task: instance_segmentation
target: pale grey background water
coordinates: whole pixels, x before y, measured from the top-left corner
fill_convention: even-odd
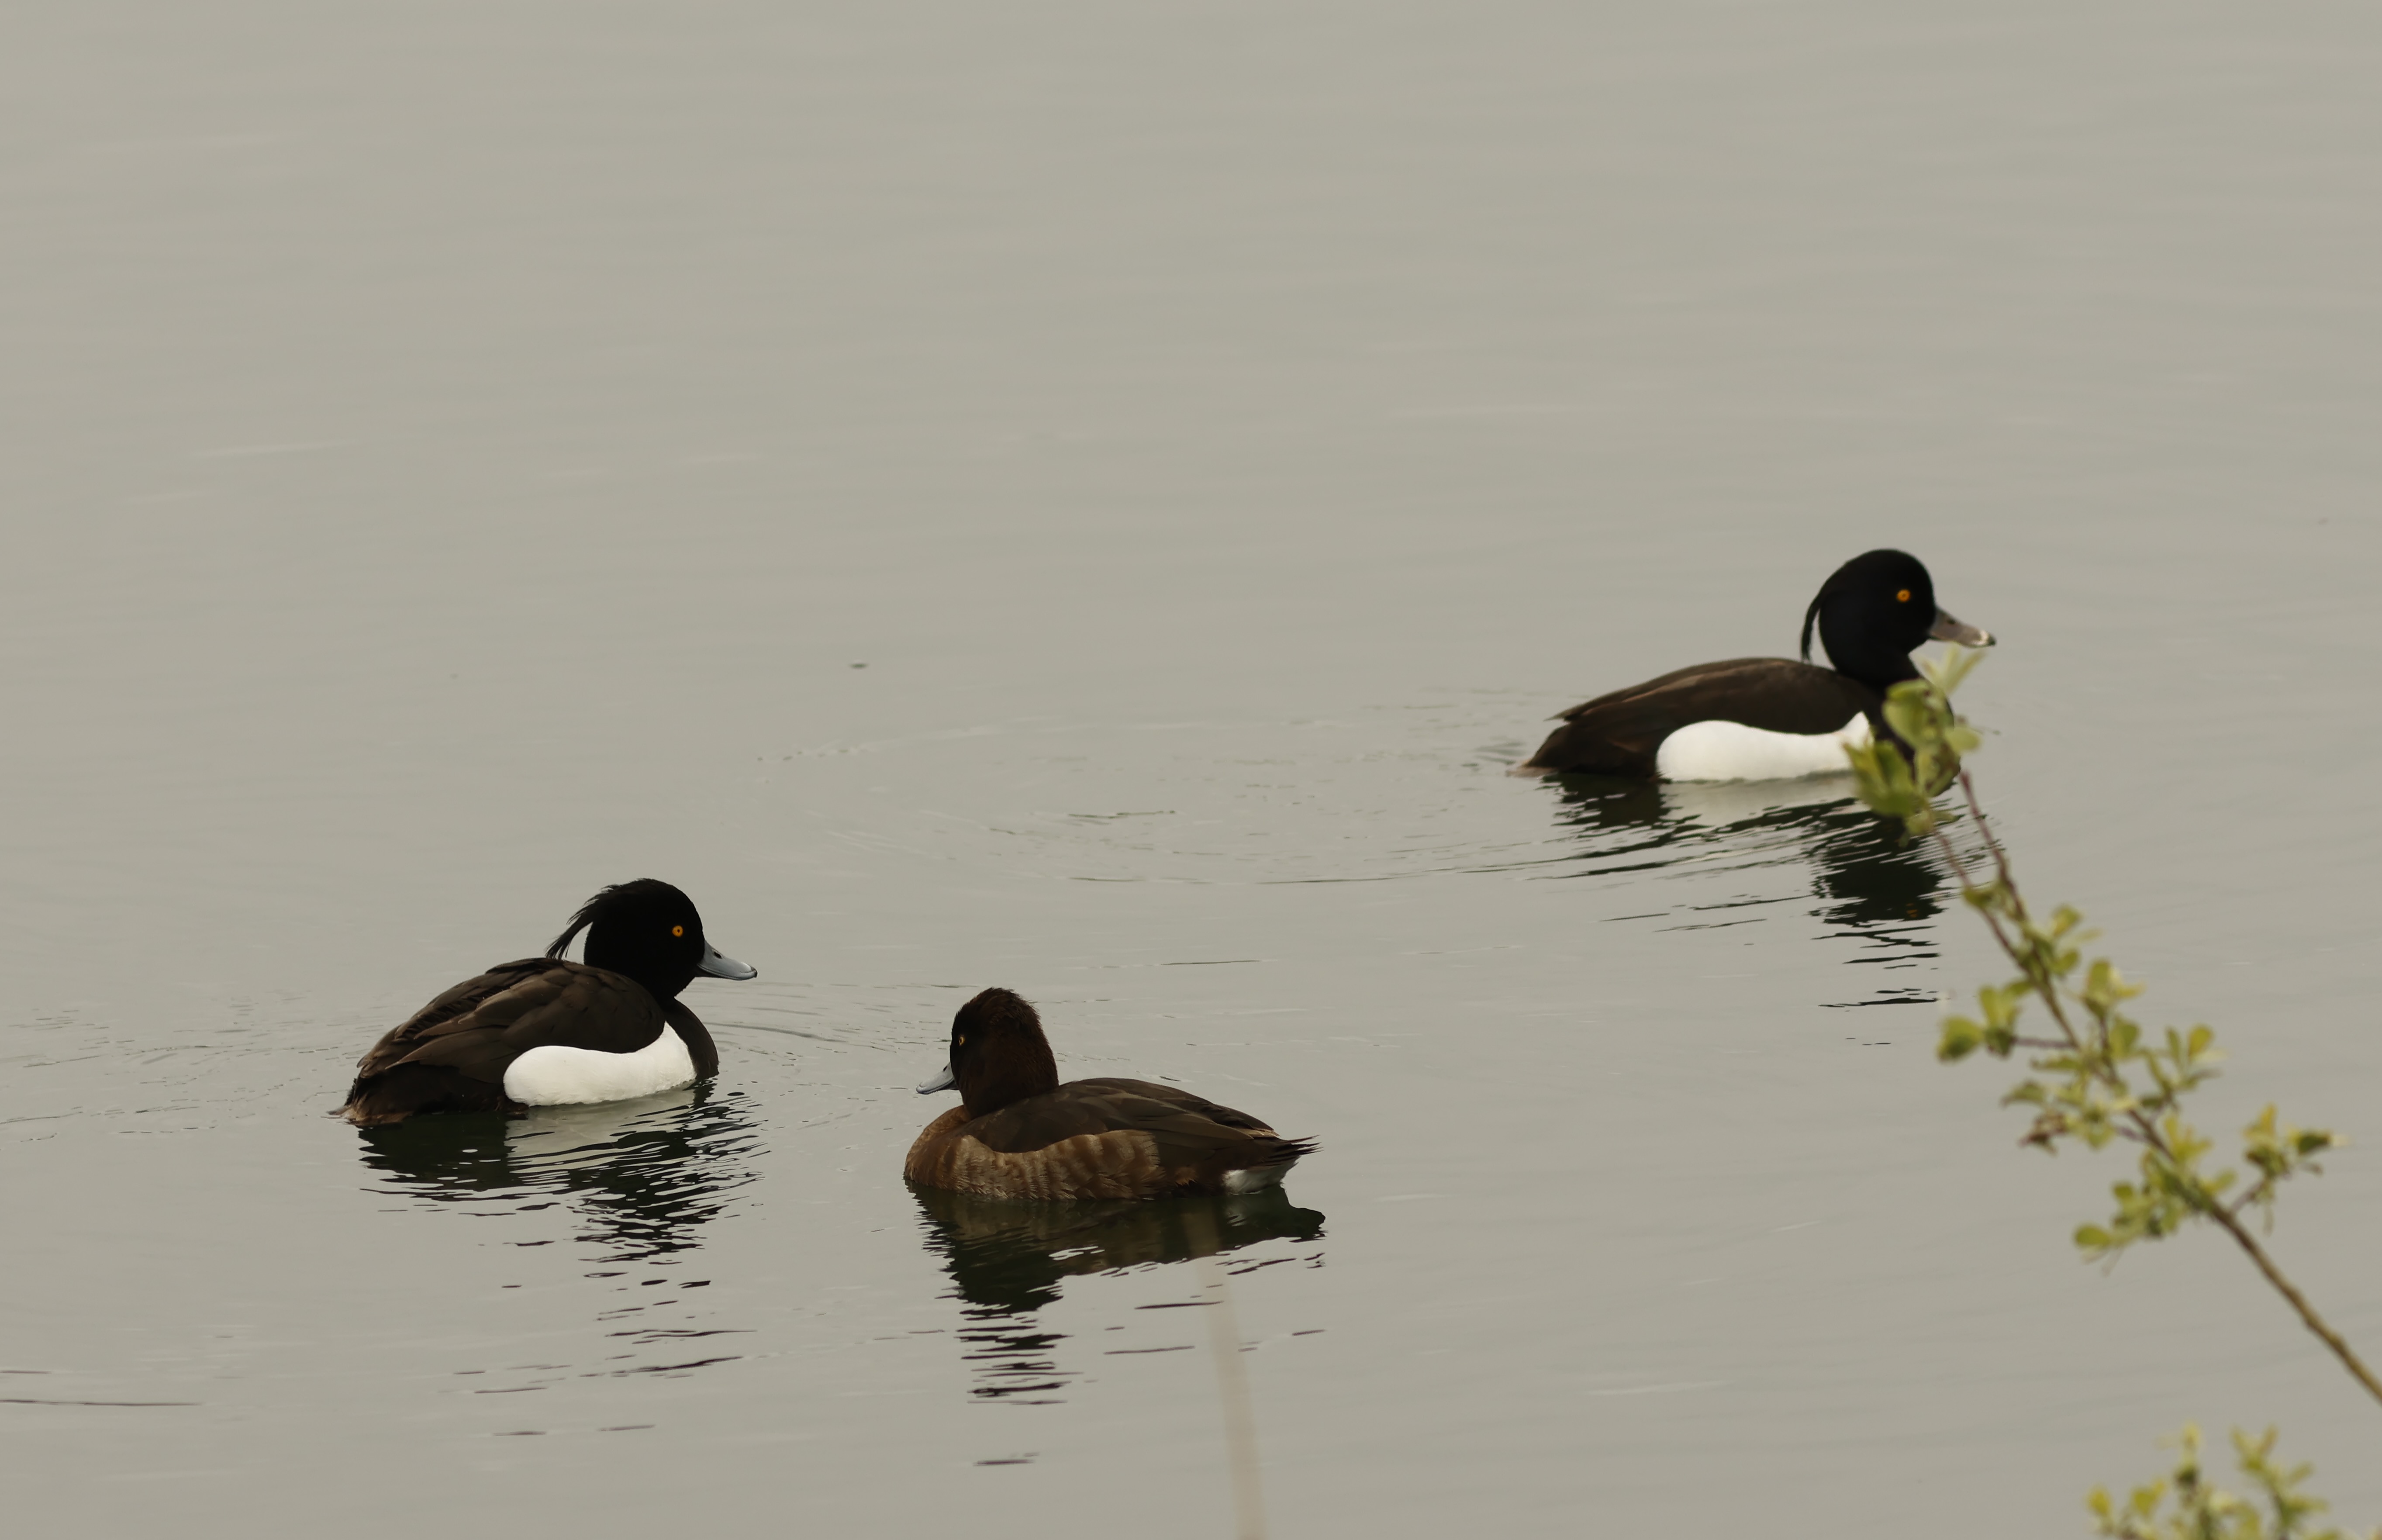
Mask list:
[[[283,6],[227,3],[20,8],[0,23],[0,1174],[7,1184],[0,1500],[26,1533],[649,1534],[1227,1533],[1221,1418],[1187,1263],[1044,1280],[1038,1312],[970,1304],[897,1170],[956,1001],[997,981],[1042,1002],[1065,1069],[1172,1076],[1323,1141],[1289,1192],[1315,1219],[1232,1253],[1275,1534],[2077,1534],[2082,1488],[2149,1473],[2175,1424],[2279,1422],[2350,1520],[2382,1519],[2382,1421],[2219,1245],[2193,1238],[2093,1272],[2067,1246],[2116,1166],[2019,1153],[1998,1070],[1934,1066],[1931,996],[1987,976],[1979,936],[1816,788],[1675,799],[1663,822],[1612,822],[1504,772],[1564,705],[1686,661],[1787,649],[1811,589],[1841,559],[1889,542],[1923,555],[1948,606],[2006,637],[1969,699],[1996,736],[1978,769],[2036,888],[2091,909],[2161,1018],[2215,1020],[2235,1054],[2205,1121],[2228,1130],[2266,1099],[2359,1141],[2287,1204],[2277,1250],[2345,1328],[2382,1349],[2371,721],[2382,363],[2382,18],[2360,6]],[[596,884],[648,873],[682,883],[757,984],[694,986],[725,1060],[717,1090],[390,1157],[324,1115],[371,1037],[463,973],[540,947]]]

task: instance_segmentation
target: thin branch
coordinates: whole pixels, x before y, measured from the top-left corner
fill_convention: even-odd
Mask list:
[[[1962,791],[1963,796],[1995,866],[1997,876],[2015,900],[2019,898],[2005,848],[1993,830],[1977,795],[1970,772],[1964,768],[1957,771],[1957,781]],[[2023,913],[2022,899],[2020,907]]]
[[[2239,1211],[2274,1185],[2270,1177],[2253,1189],[2229,1207],[2194,1177],[2189,1186],[2201,1200],[2196,1208],[2229,1235],[2310,1329],[2376,1402],[2382,1404],[2382,1385],[2346,1341],[2323,1317],[2283,1273],[2239,1217]],[[2047,1049],[2072,1051],[2088,1059],[2089,1072],[2106,1087],[2130,1098],[2133,1089],[2106,1055],[2093,1052],[2068,1016],[2061,985],[2033,949],[2016,945],[1999,915],[1981,909],[1998,944],[2032,985],[2066,1041],[2040,1044]],[[2031,916],[2011,872],[2006,851],[1991,826],[1965,768],[1956,776],[2015,920],[2023,929],[2031,924]],[[2144,1147],[2173,1173],[2190,1177],[2150,1115],[2137,1107],[2127,1110],[2117,1132]],[[1966,863],[1939,825],[1933,832],[1965,895],[1980,891]]]
[[[2303,1324],[2329,1349],[2348,1371],[2377,1402],[2382,1402],[2382,1385],[2349,1345],[2320,1315],[2270,1258],[2263,1247],[2236,1216],[2220,1206],[2209,1212],[2209,1217],[2231,1236],[2273,1287],[2293,1306]]]

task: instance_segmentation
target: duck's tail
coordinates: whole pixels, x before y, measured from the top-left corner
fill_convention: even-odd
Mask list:
[[[502,1087],[469,1078],[449,1066],[402,1063],[380,1073],[356,1081],[346,1103],[336,1112],[356,1127],[379,1127],[399,1123],[417,1115],[448,1111],[506,1112],[517,1110],[505,1095]]]
[[[1245,1149],[1237,1152],[1234,1165],[1222,1174],[1221,1189],[1227,1193],[1245,1193],[1278,1186],[1294,1164],[1318,1148],[1318,1141],[1310,1138],[1288,1139],[1267,1134],[1250,1141]]]

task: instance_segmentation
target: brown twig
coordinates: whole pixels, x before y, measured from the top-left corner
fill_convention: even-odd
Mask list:
[[[2262,1246],[2235,1215],[2219,1205],[2206,1212],[2209,1217],[2229,1234],[2265,1276],[2299,1314],[2303,1324],[2326,1345],[2341,1362],[2346,1370],[2378,1402],[2382,1402],[2382,1386],[2347,1342],[2322,1317],[2271,1259]]]
[[[2316,1311],[2240,1220],[2238,1209],[2275,1185],[2269,1177],[2247,1191],[2237,1206],[2228,1207],[2194,1179],[2186,1188],[2197,1200],[2192,1207],[2227,1233],[2358,1384],[2382,1404],[2382,1385],[2346,1341]],[[2022,970],[2066,1041],[2018,1040],[2022,1045],[2077,1053],[2104,1084],[2131,1099],[2133,1088],[2095,1053],[2068,1017],[2057,979],[2031,953],[2013,943],[2000,916],[1980,907],[2003,952]],[[2015,919],[2023,928],[2031,922],[2027,908],[2011,874],[2007,853],[1989,824],[1967,770],[1961,770],[1957,779]],[[2184,1169],[2151,1116],[2136,1105],[2123,1115],[2131,1126],[2115,1131],[2145,1146],[2173,1171]],[[1940,825],[1932,832],[1965,896],[1982,890]]]

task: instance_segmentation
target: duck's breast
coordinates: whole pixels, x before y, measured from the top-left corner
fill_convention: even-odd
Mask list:
[[[1832,670],[1791,659],[1750,658],[1695,666],[1587,702],[1562,714],[1565,724],[1553,732],[1522,770],[1687,780],[1789,779],[1845,768],[1837,740],[1852,717],[1874,709],[1879,702],[1875,691]]]
[[[613,1053],[554,1044],[534,1047],[519,1054],[506,1069],[502,1083],[508,1099],[527,1105],[558,1105],[627,1100],[690,1084],[697,1076],[687,1045],[675,1029],[666,1025],[651,1043],[632,1053]]]
[[[1664,737],[1656,752],[1655,764],[1657,774],[1666,781],[1739,781],[1796,779],[1818,774],[1845,772],[1848,768],[1845,748],[1868,744],[1872,733],[1867,715],[1857,712],[1847,724],[1832,733],[1807,734],[1769,731],[1729,721],[1711,720],[1688,723]]]

